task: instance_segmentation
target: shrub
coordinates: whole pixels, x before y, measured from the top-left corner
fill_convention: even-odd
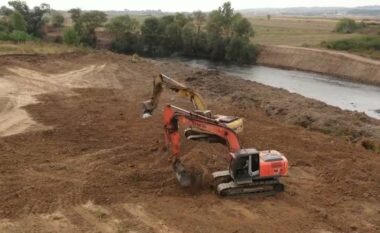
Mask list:
[[[355,38],[340,40],[328,42],[325,42],[323,45],[328,48],[332,49],[341,50],[380,50],[380,36],[365,36],[363,37]]]
[[[27,24],[23,16],[17,11],[14,11],[10,17],[10,20],[11,26],[13,30],[22,31],[24,31],[24,33],[27,29]]]
[[[65,19],[63,15],[61,13],[57,12],[53,12],[51,16],[51,23],[53,27],[57,28],[61,28],[63,26]]]
[[[113,51],[121,53],[129,54],[133,54],[137,52],[142,52],[142,45],[140,42],[138,35],[133,33],[125,33],[124,35],[112,41],[111,48]]]
[[[71,27],[66,29],[65,30],[63,36],[63,41],[65,44],[72,45],[79,45],[80,41],[80,38],[78,34],[75,30],[75,29]]]
[[[0,40],[3,41],[9,40],[9,37],[7,33],[5,32],[0,31]]]
[[[346,18],[339,20],[339,21],[336,26],[335,31],[341,33],[352,33],[360,27],[355,21],[355,20],[347,18]]]
[[[11,32],[8,36],[9,40],[19,43],[20,42],[24,42],[32,39],[32,37],[30,35],[23,31],[22,31],[15,30]]]

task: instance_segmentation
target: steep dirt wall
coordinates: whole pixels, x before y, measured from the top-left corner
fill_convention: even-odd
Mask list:
[[[261,53],[258,59],[258,63],[262,65],[307,71],[315,72],[334,76],[347,79],[352,81],[376,85],[380,86],[380,61],[369,59],[354,55],[340,52],[316,49],[285,46],[261,46]]]

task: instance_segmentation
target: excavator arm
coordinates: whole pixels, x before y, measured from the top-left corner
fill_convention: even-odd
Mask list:
[[[196,92],[192,89],[182,84],[163,74],[159,74],[161,75],[155,77],[153,81],[153,92],[151,98],[148,100],[143,102],[143,113],[142,118],[147,118],[151,117],[154,111],[158,107],[159,99],[165,87],[175,92],[179,95],[185,98],[189,98],[193,105],[195,110],[199,113],[210,117],[223,124],[237,133],[243,132],[243,119],[239,117],[233,116],[216,115],[212,116],[210,111],[207,111],[207,106],[201,95]]]
[[[210,135],[216,136],[224,140],[229,148],[230,152],[233,153],[240,151],[242,148],[238,136],[234,131],[218,121],[196,113],[187,111],[171,105],[167,105],[164,110],[164,119],[165,141],[166,147],[170,149],[172,160],[172,165],[177,177],[177,178],[181,185],[185,187],[191,185],[191,179],[180,160],[180,143],[181,139],[179,131],[179,125],[181,125],[190,128],[200,129]]]
[[[195,110],[206,111],[207,107],[201,96],[190,88],[178,82],[163,74],[161,74],[154,78],[153,85],[153,93],[151,98],[147,101],[143,102],[144,111],[143,114],[143,118],[147,118],[153,115],[153,111],[158,107],[159,100],[164,88],[165,87],[175,92],[181,96],[190,99],[194,106]]]
[[[167,105],[164,110],[164,119],[165,138],[166,146],[170,147],[172,156],[173,156],[177,159],[179,158],[180,150],[180,135],[178,127],[181,125],[190,128],[196,128],[208,133],[209,134],[217,136],[224,140],[229,148],[230,152],[234,153],[242,149],[239,139],[237,135],[234,131],[223,124],[213,119],[191,112],[185,110],[171,105]]]

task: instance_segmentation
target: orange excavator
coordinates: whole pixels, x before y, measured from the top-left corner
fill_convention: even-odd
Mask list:
[[[284,185],[280,183],[279,178],[286,175],[288,171],[288,162],[285,156],[276,150],[260,151],[253,148],[243,148],[235,131],[229,127],[224,123],[209,117],[201,112],[192,112],[170,105],[165,107],[163,116],[166,146],[170,149],[173,160],[173,168],[176,173],[176,177],[182,186],[186,187],[191,185],[191,177],[180,160],[180,144],[181,140],[180,136],[179,127],[181,125],[187,128],[185,135],[189,140],[199,140],[197,136],[200,129],[204,134],[200,139],[205,140],[205,136],[208,137],[206,141],[211,142],[221,143],[229,147],[229,158],[230,163],[228,170],[215,172],[213,174],[214,182],[217,193],[222,196],[226,196],[250,193],[276,193],[284,190]]]

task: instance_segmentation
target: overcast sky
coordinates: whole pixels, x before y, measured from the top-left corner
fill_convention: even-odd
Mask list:
[[[50,4],[53,9],[65,10],[77,7],[87,10],[122,10],[127,9],[131,10],[160,9],[164,11],[190,11],[199,10],[208,11],[214,9],[223,4],[227,0],[109,0],[105,1],[97,0],[26,0],[29,6],[34,6],[44,2]],[[337,6],[350,7],[368,5],[380,5],[380,0],[231,0],[233,8],[237,9],[260,8],[279,8],[305,6]],[[0,0],[0,5],[5,5],[9,0]]]

